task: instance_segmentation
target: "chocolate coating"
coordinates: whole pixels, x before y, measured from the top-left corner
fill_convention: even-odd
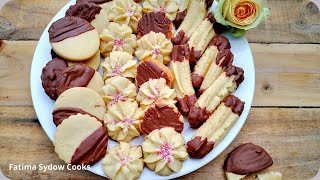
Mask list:
[[[231,172],[235,174],[244,175],[251,173],[254,173],[260,171],[269,167],[273,164],[273,161],[271,157],[263,148],[258,146],[251,143],[247,143],[241,145],[228,154],[224,164],[224,170],[227,172]]]
[[[142,61],[137,68],[137,72],[136,81],[138,87],[139,87],[150,79],[158,79],[162,77],[163,78],[166,80],[166,84],[170,86],[171,80],[170,82],[169,76],[160,66],[155,63],[151,61],[145,60],[146,61]]]
[[[108,138],[106,129],[102,126],[95,131],[82,142],[76,150],[73,155],[71,159],[71,164],[80,164],[91,165],[98,161],[105,155],[107,147],[108,142]]]
[[[213,24],[217,23],[216,22],[216,18],[215,20],[213,13],[207,13],[209,14],[205,17]]]
[[[214,1],[215,0],[207,0],[205,1],[206,5],[206,10],[208,10],[212,5]],[[209,14],[211,14],[210,12]]]
[[[148,134],[154,130],[156,129],[160,129],[164,127],[171,127],[175,129],[175,131],[180,132],[178,133],[182,132],[183,128],[183,122],[180,121],[180,113],[175,111],[174,111],[173,107],[163,104],[156,104],[155,106],[149,107],[147,111],[146,111],[141,124],[141,130],[144,134]]]
[[[75,16],[83,19],[89,22],[90,22],[95,19],[95,16],[100,13],[100,12],[102,8],[94,3],[90,2],[85,2],[81,3],[77,3],[74,5],[70,6],[68,10],[66,12],[66,16]]]
[[[49,33],[49,38],[51,43],[59,42],[65,39],[76,36],[83,33],[94,29],[94,27],[87,21],[78,17],[70,16],[66,17],[64,17],[58,20],[51,25],[48,31]]]
[[[234,82],[236,83],[237,87],[243,82],[244,78],[244,70],[242,68],[231,65],[229,65],[225,70],[227,76],[231,76],[234,75],[235,77]]]
[[[192,83],[195,90],[198,90],[201,86],[202,83],[204,79],[204,77],[197,74],[193,72],[191,75]]]
[[[70,66],[64,69],[58,77],[56,81],[57,81],[56,86],[56,91],[58,96],[68,89],[75,87],[86,87],[89,83],[95,73],[95,70],[89,66],[77,64],[76,65]]]
[[[218,34],[214,36],[211,40],[209,44],[209,46],[217,46],[218,50],[221,51],[225,49],[230,49],[231,47],[229,40],[225,37]]]
[[[187,95],[182,98],[177,98],[176,97],[177,103],[176,105],[180,113],[186,116],[188,115],[190,110],[194,105],[197,100],[197,99],[196,95],[190,95],[192,96]]]
[[[245,103],[242,101],[237,97],[233,95],[230,95],[225,98],[224,97],[223,103],[224,101],[225,106],[230,107],[233,113],[238,114],[240,117],[242,113],[243,112],[244,106]]]
[[[138,30],[138,36],[141,37],[144,35],[145,35],[152,31],[158,33],[160,32],[169,37],[171,32],[171,22],[166,16],[164,12],[151,12],[144,14],[138,23],[138,27],[137,32]]]
[[[59,108],[53,111],[52,116],[53,114],[53,121],[56,126],[60,125],[62,122],[64,120],[69,117],[69,116],[78,114],[78,113],[82,114],[86,114],[97,119],[98,120],[102,122],[100,119],[93,115],[83,110],[78,108],[73,108],[68,107],[64,108]]]
[[[185,11],[179,12],[181,11],[177,12],[177,13],[176,17],[173,22],[174,26],[175,24],[176,29],[178,29],[185,17],[187,13],[187,9],[183,10]]]
[[[174,38],[171,39],[173,40],[171,40],[174,46],[175,45],[182,45],[187,43],[189,39],[189,36],[188,38],[183,30],[180,30]]]
[[[206,138],[201,141],[201,137],[199,136],[194,137],[191,141],[187,142],[187,151],[190,157],[195,158],[201,159],[202,158],[205,156],[213,149],[215,142],[208,142]]]
[[[194,67],[200,58],[202,54],[202,53],[203,52],[194,50],[193,46],[189,54],[189,61],[191,70],[193,70]]]
[[[56,100],[58,96],[56,90],[57,79],[58,77],[64,69],[68,67],[68,66],[67,62],[62,59],[58,58],[54,58],[46,64],[47,65],[43,68],[41,76],[42,83],[43,89],[44,87],[45,92],[52,100]]]
[[[216,58],[216,64],[223,68],[226,68],[228,64],[232,64],[233,60],[234,60],[234,56],[230,49],[224,49],[220,51],[219,51]]]
[[[188,116],[188,120],[191,128],[196,129],[194,128],[199,128],[209,117],[212,113],[212,112],[207,111],[206,108],[202,108],[204,109],[194,106],[192,107],[191,108]]]
[[[76,4],[77,3],[90,2],[97,4],[101,4],[112,1],[113,0],[77,0]]]
[[[52,48],[51,50],[51,55],[52,59],[57,58],[62,59],[65,60],[57,54],[55,52]]]
[[[189,53],[189,48],[188,44],[183,44],[185,45],[174,45],[172,51],[171,56],[171,60],[176,61],[182,62],[184,59],[188,59]]]

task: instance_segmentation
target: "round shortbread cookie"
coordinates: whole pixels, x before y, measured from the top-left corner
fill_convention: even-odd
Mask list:
[[[91,67],[96,70],[98,70],[98,69],[100,65],[101,58],[100,57],[100,50],[98,50],[95,55],[87,60],[83,61],[69,61],[67,62],[69,66],[71,66],[77,64],[83,64]]]
[[[106,130],[98,120],[88,115],[77,114],[71,116],[61,123],[61,125],[57,127],[55,134],[53,143],[55,147],[55,151],[59,156],[59,158],[63,160],[68,164],[84,164],[91,165],[98,161],[105,155],[107,147],[108,139]]]
[[[78,17],[71,16],[65,17],[58,20],[51,25],[48,31],[49,33],[49,37],[52,48],[58,55],[65,59],[75,61],[82,61],[88,59],[94,55],[98,51],[99,47],[99,36],[97,30],[87,21]]]
[[[56,125],[58,125],[65,119],[69,116],[73,114],[81,113],[82,114],[87,114],[93,117],[95,117],[99,120],[102,121],[106,110],[105,104],[102,98],[99,94],[92,90],[88,88],[80,87],[76,87],[68,90],[61,94],[57,100],[54,105],[53,118]]]

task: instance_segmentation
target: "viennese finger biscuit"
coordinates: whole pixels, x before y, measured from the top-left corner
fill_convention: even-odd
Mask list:
[[[163,78],[166,80],[166,84],[169,86],[171,86],[172,81],[173,83],[174,78],[169,68],[164,65],[156,60],[150,58],[140,62],[137,68],[137,72],[136,81],[137,86],[139,87],[144,83],[148,81],[150,80],[148,79],[156,79]]]
[[[187,13],[184,19],[174,35],[173,39],[172,40],[173,44],[177,45],[179,44],[183,44],[187,43],[187,42],[193,33],[197,28],[200,24],[203,19],[205,18],[207,13],[206,8],[205,1],[203,0],[192,0],[189,5]]]
[[[195,158],[203,158],[207,154],[222,140],[232,127],[237,121],[241,115],[244,107],[244,102],[232,95],[228,95],[223,101],[205,123],[200,126],[197,130],[194,136],[187,144],[187,149],[190,157]]]
[[[178,5],[178,9],[175,19],[173,21],[174,26],[175,24],[176,29],[178,29],[185,17],[187,13],[187,10],[190,0],[180,0],[179,7]]]
[[[186,152],[185,141],[182,135],[174,130],[173,128],[169,127],[164,127],[166,128],[156,129],[146,136],[142,146],[144,158],[144,162],[149,169],[154,170],[158,174],[162,176],[167,176],[175,172],[179,172],[181,169],[183,164],[181,163],[188,158],[188,153]]]
[[[202,91],[203,91],[208,88],[215,79],[223,72],[222,69],[223,69],[230,63],[232,63],[233,59],[233,55],[229,49],[231,48],[229,41],[226,37],[216,34],[211,40],[209,44],[209,45],[200,59],[197,63],[192,74],[192,79],[193,87],[198,91],[201,86]],[[202,84],[205,78],[206,82],[202,85]]]
[[[94,55],[98,51],[99,47],[99,38],[98,31],[87,21],[78,17],[70,16],[59,19],[53,23],[48,30],[49,34],[49,39],[53,50],[61,57],[68,60],[75,61],[82,61],[88,59]]]
[[[89,22],[97,29],[99,35],[101,33],[103,29],[107,27],[109,23],[107,14],[106,14],[102,8],[94,3],[90,2],[83,2],[81,3],[77,3],[74,5],[70,6],[68,10],[66,12],[66,16],[74,16],[79,17]]]
[[[140,135],[140,124],[144,113],[142,109],[138,107],[138,103],[136,101],[130,102],[131,101],[126,101],[124,102],[117,102],[119,103],[109,105],[108,108],[107,112],[104,117],[104,122],[108,130],[108,135],[114,140],[120,142],[129,142],[134,138]]]
[[[97,119],[98,120],[102,122],[104,114],[106,111],[105,105],[103,100],[100,95],[96,92],[88,88],[80,87],[76,87],[66,91],[62,94],[61,94],[57,100],[54,105],[54,110],[52,114],[53,116],[53,120],[56,126],[58,126],[63,121],[67,118],[72,115],[81,114],[86,114]]]
[[[176,91],[177,96],[176,101],[177,99],[177,106],[180,112],[184,115],[188,115],[190,109],[195,103],[197,99],[192,85],[191,76],[190,66],[188,58],[189,49],[187,44],[184,45],[175,45],[172,52],[171,56],[172,62],[171,60],[170,68],[174,76],[173,86]]]
[[[173,105],[177,102],[174,100],[176,97],[175,90],[170,88],[167,84],[166,86],[166,81],[163,77],[158,79],[151,79],[140,86],[138,94],[136,98],[137,101],[140,102],[140,106],[144,109],[151,105],[159,103]]]
[[[59,156],[59,158],[63,160],[68,164],[77,164],[93,165],[98,161],[105,155],[107,148],[108,140],[108,136],[106,130],[103,126],[102,123],[95,118],[88,115],[78,114],[70,116],[66,119],[58,126],[54,136],[54,140],[53,143],[55,147],[55,151]]]
[[[191,128],[197,128],[201,126],[209,117],[224,98],[226,97],[236,90],[239,85],[244,79],[244,72],[242,68],[231,65],[229,65],[219,77],[211,84],[209,88],[205,90],[203,94],[199,97],[195,104],[191,109],[188,116],[188,120]]]
[[[108,150],[105,156],[102,161],[102,167],[103,171],[107,176],[113,180],[121,180],[126,179],[130,180],[137,179],[139,178],[144,167],[144,164],[142,156],[142,150],[141,146],[132,146],[128,143],[122,142],[120,142],[120,144],[115,146]]]
[[[165,12],[167,17],[172,21],[175,19],[177,13],[178,7],[178,1],[176,0],[160,0],[156,1],[150,0],[145,0],[143,3],[143,13],[146,13],[154,11],[155,12],[162,11],[160,12]]]

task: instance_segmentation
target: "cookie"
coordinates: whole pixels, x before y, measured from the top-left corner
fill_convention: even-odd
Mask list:
[[[145,35],[151,32],[152,31],[156,33],[163,33],[167,38],[171,39],[173,34],[172,33],[172,22],[167,18],[165,13],[163,12],[150,12],[143,15],[138,24],[138,28],[137,30],[138,34],[138,38],[140,38]]]
[[[143,7],[142,11],[143,13],[154,12],[165,12],[167,17],[172,21],[175,19],[177,13],[178,7],[178,1],[176,0],[161,0],[155,1],[149,0],[145,0],[142,5]]]
[[[128,53],[132,55],[134,52],[134,47],[135,49],[137,45],[136,42],[136,36],[132,33],[132,29],[128,26],[125,24],[120,25],[116,23],[112,22],[109,25],[108,29],[104,29],[101,34],[100,37],[100,42],[101,40],[100,46],[100,50],[101,54],[105,57],[109,56],[110,52],[115,51],[123,51]]]
[[[190,109],[195,103],[197,99],[192,85],[190,68],[188,56],[189,52],[189,49],[188,44],[184,44],[186,45],[175,45],[172,52],[171,57],[172,60],[170,66],[171,71],[174,76],[173,87],[175,89],[177,96],[176,101],[177,99],[177,106],[181,114],[186,115],[188,115]]]
[[[157,129],[153,131],[145,137],[145,140],[142,145],[143,153],[144,157],[144,161],[147,167],[152,170],[156,173],[162,176],[167,176],[175,172],[179,172],[183,166],[182,161],[188,159],[188,153],[186,152],[185,141],[182,135],[174,130],[173,128],[167,127],[165,128]]]
[[[138,46],[135,52],[135,54],[140,61],[150,58],[157,60],[161,63],[168,64],[170,61],[170,55],[173,47],[171,41],[168,39],[166,37],[163,33],[156,33],[152,31],[151,32],[147,34],[140,38],[137,42],[137,46]]]
[[[160,129],[166,127],[170,127],[174,128],[178,133],[182,132],[183,128],[183,118],[182,116],[176,108],[175,106],[164,104],[157,104],[150,106],[145,112],[145,113],[141,123],[141,132],[144,134],[148,134],[152,132],[152,131],[156,129]]]
[[[120,76],[128,78],[135,78],[137,73],[137,62],[132,55],[125,52],[118,51],[110,52],[110,56],[106,58],[104,62],[101,64],[103,71],[103,80],[107,79],[111,77]]]
[[[120,142],[129,142],[134,138],[138,136],[140,136],[140,124],[144,113],[142,109],[138,107],[138,103],[136,101],[130,102],[131,101],[120,102],[122,101],[118,102],[119,103],[109,105],[108,108],[107,112],[104,117],[104,123],[108,130],[108,135],[114,140]]]
[[[188,8],[187,12],[184,18],[184,19],[174,35],[172,40],[173,44],[178,45],[185,44],[191,36],[196,30],[197,28],[205,17],[207,13],[206,8],[205,1],[203,0],[192,0],[189,5]]]
[[[122,142],[120,142],[120,144],[115,146],[108,150],[105,156],[102,161],[102,168],[105,175],[114,180],[124,180],[122,179],[131,180],[137,179],[139,178],[144,167],[144,164],[142,156],[142,151],[141,146],[132,146],[128,143]]]
[[[105,81],[105,85],[100,89],[99,93],[102,97],[104,101],[107,105],[116,103],[121,102],[131,101],[131,102],[135,100],[137,94],[136,91],[137,88],[134,83],[131,82],[131,81],[124,77],[119,76],[115,76],[115,77],[110,78]]]
[[[195,104],[190,110],[188,117],[188,119],[191,128],[197,128],[201,126],[205,122],[220,103],[223,99],[229,95],[237,89],[239,85],[243,82],[244,78],[244,72],[242,68],[231,65],[229,65],[219,77],[211,84],[209,88],[205,90],[201,96],[198,99]]]
[[[41,79],[42,81],[42,85],[44,89],[46,94],[53,100],[55,100],[59,97],[58,96],[56,92],[56,85],[58,76],[59,76],[64,69],[68,67],[68,65],[66,61],[60,58],[54,58],[46,64],[46,65],[42,70]]]
[[[108,15],[110,20],[119,24],[125,24],[129,26],[135,33],[137,32],[138,24],[138,23],[142,16],[141,14],[142,8],[139,4],[132,0],[116,0],[112,5]]]
[[[185,17],[187,13],[187,9],[189,5],[190,1],[191,0],[180,0],[179,7],[178,5],[178,9],[175,19],[173,20],[173,24],[174,24],[176,29],[178,29]]]
[[[106,130],[98,120],[88,115],[76,114],[78,115],[73,115],[66,119],[58,126],[54,136],[54,140],[53,143],[55,147],[55,151],[63,161],[68,164],[74,164],[78,165],[81,164],[88,165],[92,165],[101,159],[105,155],[107,147],[108,141],[108,136]]]
[[[53,114],[53,120],[56,126],[57,126],[67,118],[72,115],[78,114],[78,113],[82,114],[86,114],[92,117],[94,117],[100,121],[104,120],[103,119],[104,113],[106,112],[106,108],[103,100],[100,95],[96,92],[88,88],[80,87],[76,87],[66,91],[62,94],[59,97],[55,103],[54,106],[52,116]]]
[[[76,4],[77,3],[81,3],[88,2],[94,3],[98,5],[104,10],[107,15],[109,14],[111,7],[114,1],[110,0],[77,0]]]
[[[109,23],[107,14],[104,11],[101,7],[94,3],[90,2],[83,2],[81,3],[77,3],[74,5],[70,6],[65,15],[68,16],[74,16],[79,17],[91,23],[91,25],[95,27],[99,34],[101,33],[103,29],[107,27]]]
[[[70,17],[64,17],[58,20],[51,25],[48,31],[49,33],[49,39],[53,50],[60,56],[65,59],[73,61],[82,61],[91,58],[98,51],[99,47],[99,36],[97,30],[87,21],[78,17],[68,16]]]
[[[151,79],[140,86],[138,94],[136,100],[140,103],[140,107],[144,109],[151,105],[159,103],[164,104],[174,105],[176,103],[175,98],[176,97],[175,90],[166,85],[166,80],[163,78],[158,79]]]
[[[92,68],[88,66],[84,65],[76,64],[77,65],[70,66],[64,69],[61,73],[57,78],[56,83],[56,92],[59,97],[65,90],[75,87],[87,87],[97,92],[98,92],[103,85],[104,84],[101,76]]]
[[[100,65],[100,50],[98,50],[94,56],[84,61],[67,61],[69,67],[70,66],[78,64],[81,64],[86,65],[96,70],[98,70],[98,69]]]
[[[226,37],[219,35],[215,35],[211,40],[208,47],[207,48],[197,63],[192,74],[192,79],[193,87],[197,90],[201,89],[200,94],[212,84],[223,71],[228,65],[232,63],[233,59],[233,55],[231,51],[230,50],[231,47],[229,41]],[[204,83],[203,84],[204,79],[206,79]]]
[[[163,78],[166,80],[166,84],[169,86],[171,86],[171,84],[174,78],[169,68],[164,65],[156,60],[150,58],[140,62],[137,68],[137,72],[136,81],[137,86],[139,87],[144,83],[148,81],[150,80],[148,79],[156,79]]]
[[[231,128],[237,121],[243,112],[244,104],[240,99],[232,95],[228,95],[223,101],[217,108],[214,112],[203,125],[202,124],[193,137],[187,144],[187,149],[190,157],[195,158],[202,158],[208,154],[214,147],[218,145],[220,141],[224,138]]]
[[[275,171],[271,171],[271,172],[263,174],[258,174],[257,180],[282,180],[282,173],[280,172]]]
[[[247,143],[241,145],[235,149],[230,153],[228,155],[224,163],[224,167],[223,168],[226,174],[227,179],[229,180],[240,179],[251,173],[255,173],[265,169],[269,167],[273,164],[273,161],[271,157],[263,148],[258,146],[251,143]]]

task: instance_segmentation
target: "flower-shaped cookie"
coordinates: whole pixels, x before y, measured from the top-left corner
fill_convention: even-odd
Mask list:
[[[145,0],[143,4],[143,10],[141,10],[145,13],[153,11],[160,11],[165,12],[167,17],[172,21],[175,19],[178,9],[178,1],[176,0]]]
[[[143,36],[137,42],[138,47],[137,48],[135,54],[140,60],[144,60],[151,57],[152,58],[157,60],[162,63],[167,64],[170,62],[170,56],[173,46],[170,40],[166,38],[166,36],[162,33],[156,33],[152,31],[151,32]]]
[[[144,157],[144,161],[149,169],[154,170],[158,174],[164,176],[170,175],[173,171],[176,172],[180,171],[182,167],[182,161],[188,159],[188,154],[185,146],[185,141],[182,135],[174,130],[173,128],[165,127],[166,128],[157,129],[153,131],[147,136],[146,135],[145,141],[142,145]]]
[[[132,146],[131,147],[129,143],[121,142],[120,143],[120,144],[115,146],[108,150],[106,155],[104,159],[102,161],[102,168],[105,174],[110,178],[114,180],[124,180],[122,179],[130,180],[137,179],[140,177],[141,173],[143,170],[144,163],[143,163],[141,146]]]
[[[175,90],[170,88],[167,84],[166,86],[166,81],[163,77],[159,79],[151,79],[147,82],[146,82],[140,87],[136,100],[141,103],[140,104],[141,107],[144,108],[150,105],[158,103],[166,104],[170,104],[174,105],[176,103],[175,98],[176,97]]]
[[[116,0],[112,5],[110,10],[109,13],[109,18],[110,20],[119,24],[125,24],[129,26],[133,31],[133,32],[137,32],[138,22],[141,19],[142,15],[141,16],[142,7],[137,3],[132,0]]]
[[[120,25],[117,23],[111,22],[109,25],[108,29],[104,29],[101,34],[100,37],[100,50],[101,54],[105,57],[107,57],[111,51],[124,51],[130,54],[133,54],[135,46],[136,47],[137,46],[136,41],[136,36],[132,33],[132,29],[128,26],[125,24]]]
[[[108,135],[114,140],[121,142],[129,142],[135,137],[139,136],[140,134],[139,129],[140,123],[144,113],[142,109],[138,108],[138,104],[135,100],[134,102],[127,101],[125,102],[120,102],[116,104],[113,104],[108,106],[108,110],[104,117],[104,122],[108,130]]]
[[[100,65],[102,65],[103,73],[103,79],[105,79],[116,76],[122,76],[128,78],[135,78],[137,73],[137,61],[133,59],[132,55],[125,52],[117,51],[113,51],[115,52],[111,52],[109,57],[105,59],[105,61]]]
[[[115,76],[115,77],[110,78],[105,81],[105,85],[101,88],[99,94],[100,94],[107,105],[113,104],[123,101],[121,102],[129,101],[131,102],[135,100],[137,94],[136,92],[136,88],[135,84],[131,82],[131,81],[124,77],[119,76]]]

